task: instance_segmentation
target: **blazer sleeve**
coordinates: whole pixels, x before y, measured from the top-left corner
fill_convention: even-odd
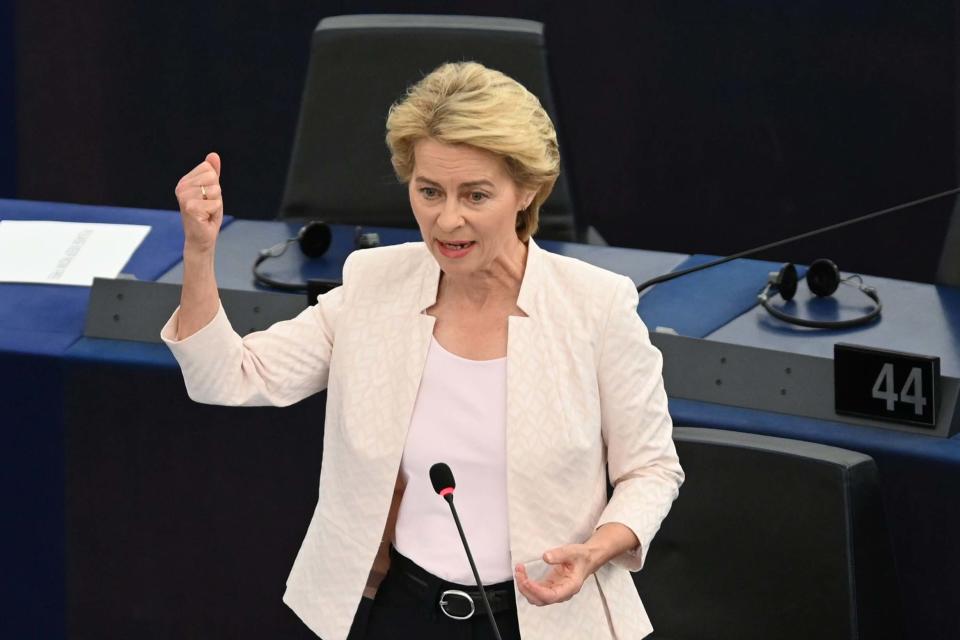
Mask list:
[[[242,338],[234,331],[221,304],[215,317],[203,328],[183,340],[176,340],[179,306],[161,331],[161,338],[171,350],[180,365],[189,397],[199,403],[235,406],[288,406],[326,388],[337,320],[344,296],[344,285],[328,292],[320,297],[317,304],[306,309],[294,318],[276,323],[264,331],[253,332]],[[347,265],[344,266],[344,283],[347,279]]]
[[[597,527],[610,522],[618,522],[630,528],[640,541],[639,547],[616,558],[612,562],[634,572],[641,569],[651,542],[677,495],[684,478],[672,438],[672,424],[662,377],[662,355],[650,342],[647,329],[637,313],[638,294],[629,278],[621,278],[613,295],[599,352],[598,377],[601,411],[601,428],[607,452],[608,475],[615,490],[601,515]]]

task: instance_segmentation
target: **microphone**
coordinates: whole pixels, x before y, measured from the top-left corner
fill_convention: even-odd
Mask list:
[[[637,286],[638,293],[653,285],[668,281],[695,272],[707,269],[733,260],[742,258],[793,242],[845,227],[854,224],[906,209],[951,195],[960,193],[960,186],[948,190],[877,211],[855,218],[809,231],[801,234],[750,249],[703,264],[654,277]]]
[[[454,504],[453,497],[456,485],[452,471],[447,464],[440,462],[431,466],[429,473],[433,488],[449,505],[470,565],[482,598],[483,603],[497,640],[502,640],[491,608],[472,556]]]

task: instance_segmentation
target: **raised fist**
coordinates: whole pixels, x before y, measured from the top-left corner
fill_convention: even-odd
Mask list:
[[[221,159],[217,153],[211,151],[202,162],[181,178],[175,189],[183,224],[185,239],[185,252],[190,249],[200,252],[213,251],[223,218],[223,198],[219,180],[221,171]]]

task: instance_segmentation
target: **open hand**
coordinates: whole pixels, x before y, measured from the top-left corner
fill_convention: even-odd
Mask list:
[[[523,564],[517,564],[515,571],[515,584],[522,595],[532,604],[540,606],[566,601],[579,592],[585,580],[593,573],[591,553],[585,544],[571,544],[552,549],[544,553],[543,560],[552,567],[543,579],[535,581],[529,577]]]

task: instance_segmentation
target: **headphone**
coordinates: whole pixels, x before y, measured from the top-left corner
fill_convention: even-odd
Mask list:
[[[798,284],[797,270],[792,263],[787,263],[777,272],[770,273],[766,286],[758,296],[759,304],[775,318],[788,323],[810,328],[825,329],[838,329],[862,326],[871,323],[880,317],[882,306],[875,288],[863,284],[860,276],[856,275],[843,279],[836,264],[831,260],[823,258],[815,261],[809,267],[805,276],[809,290],[817,297],[829,297],[835,292],[840,284],[855,286],[873,301],[873,308],[864,315],[846,320],[828,321],[811,320],[788,314],[770,303],[770,297],[779,294],[784,301],[792,300],[796,292]],[[859,284],[851,284],[850,280],[855,278],[860,280]]]
[[[271,278],[261,273],[259,267],[267,259],[279,257],[284,254],[291,244],[295,242],[299,245],[301,251],[307,258],[316,258],[321,256],[329,249],[332,239],[332,233],[329,225],[321,221],[309,221],[298,231],[297,235],[269,248],[260,250],[252,268],[254,278],[257,283],[277,290],[300,293],[314,291],[319,287],[320,293],[340,285],[340,281],[315,279],[305,282],[282,282]],[[356,226],[354,237],[354,247],[360,249],[380,246],[379,234],[374,233],[363,233],[362,227]]]

